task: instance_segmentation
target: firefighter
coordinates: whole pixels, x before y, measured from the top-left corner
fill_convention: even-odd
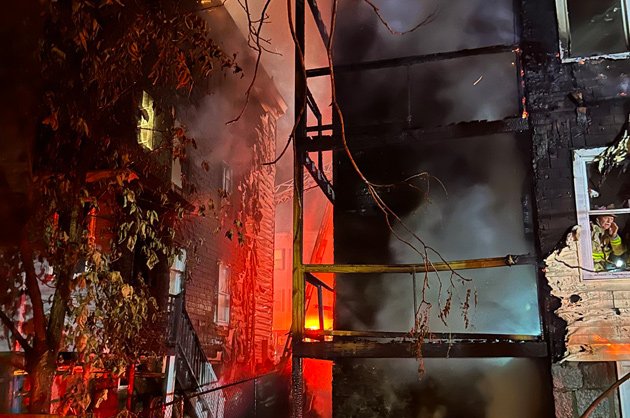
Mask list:
[[[613,262],[612,257],[615,256],[620,259],[620,257],[625,251],[621,238],[618,234],[619,227],[615,222],[615,215],[609,214],[597,216],[591,224],[592,251],[594,266],[596,271],[612,270],[619,267]]]

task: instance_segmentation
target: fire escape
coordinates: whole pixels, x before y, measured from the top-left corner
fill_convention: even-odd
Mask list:
[[[305,311],[313,288],[318,289],[320,303],[323,284],[316,276],[322,273],[343,274],[342,280],[356,274],[379,274],[406,273],[412,278],[414,294],[412,307],[417,314],[419,302],[417,292],[416,274],[453,270],[497,268],[516,265],[537,266],[537,256],[529,254],[509,255],[490,258],[456,260],[433,263],[428,271],[426,264],[327,264],[305,263],[303,259],[303,218],[304,176],[307,171],[334,207],[336,194],[340,193],[325,174],[322,153],[328,151],[343,152],[340,121],[334,115],[332,124],[323,124],[320,110],[308,86],[309,78],[330,76],[330,68],[303,69],[301,62],[308,61],[297,58],[295,65],[295,100],[296,118],[294,170],[293,221],[293,283],[291,344],[292,356],[292,417],[303,417],[304,402],[303,358],[330,360],[345,358],[414,358],[418,356],[418,346],[425,358],[494,358],[498,357],[529,358],[548,358],[548,344],[544,337],[544,317],[540,316],[542,334],[538,336],[478,333],[430,333],[415,340],[409,337],[409,333],[384,331],[324,330],[322,325],[317,333],[305,328]],[[525,104],[523,73],[519,45],[515,44],[496,45],[458,51],[387,59],[334,66],[335,73],[352,73],[385,68],[404,68],[438,61],[500,53],[512,53],[513,57],[519,96],[513,99],[518,100],[519,114],[502,120],[463,122],[436,128],[416,129],[422,137],[434,139],[470,137],[500,133],[528,133],[529,129]],[[305,21],[307,17],[314,20],[324,46],[329,44],[329,34],[315,0],[295,0],[295,12],[296,58],[305,50]],[[313,125],[307,124],[307,113],[317,122]],[[541,306],[540,289],[538,300],[540,312],[544,312]],[[305,104],[304,117],[298,112]]]

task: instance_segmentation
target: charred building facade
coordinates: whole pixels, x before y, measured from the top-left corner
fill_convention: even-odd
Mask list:
[[[309,89],[313,78],[334,76],[334,100],[339,106],[328,124],[298,121],[297,167],[309,171],[334,206],[334,264],[318,265],[301,260],[301,250],[294,250],[294,383],[299,384],[303,358],[333,360],[333,416],[372,414],[378,416],[579,417],[592,401],[623,374],[628,360],[628,276],[620,250],[614,267],[597,268],[592,248],[592,224],[598,216],[615,216],[622,242],[628,206],[623,169],[628,112],[625,26],[627,9],[620,3],[585,6],[568,1],[495,1],[379,5],[377,12],[360,1],[339,2],[330,67],[307,69],[302,82],[298,65],[296,109],[302,105],[300,94],[307,96],[305,112],[318,116]],[[298,325],[304,318],[304,292],[320,273],[335,273],[335,327],[314,332]],[[621,417],[629,396],[621,389],[599,405],[596,414],[605,417]],[[302,8],[297,8],[297,27],[304,12],[315,17],[324,45],[330,36],[313,1]],[[321,150],[333,150],[333,182],[327,182],[322,165],[312,168]],[[610,148],[603,175],[596,166],[606,148],[620,142],[624,145]],[[295,240],[301,240],[301,212],[297,198]],[[301,193],[301,171],[296,171],[297,191]],[[299,401],[293,413],[302,412]]]

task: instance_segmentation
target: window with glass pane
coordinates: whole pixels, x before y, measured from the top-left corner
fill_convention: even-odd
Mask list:
[[[628,36],[628,11],[626,0],[608,0],[594,1],[572,0],[556,0],[563,58],[579,58],[606,55],[611,54],[616,55],[628,54],[629,49]]]
[[[230,299],[229,284],[231,272],[230,267],[220,261],[219,266],[219,272],[218,295],[217,302],[216,321],[218,324],[225,325],[229,324],[230,314]]]
[[[145,148],[151,150],[155,149],[155,137],[154,132],[156,127],[155,118],[154,102],[150,95],[146,92],[143,92],[140,109],[140,115],[137,126],[138,130],[138,143],[142,145]]]
[[[630,179],[619,169],[614,169],[606,175],[601,174],[595,161],[605,148],[575,150],[574,165],[574,179],[578,222],[583,231],[580,237],[580,246],[582,265],[585,269],[583,273],[583,278],[605,278],[628,277],[628,244],[630,240]]]

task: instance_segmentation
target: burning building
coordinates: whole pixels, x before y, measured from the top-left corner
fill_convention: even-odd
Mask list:
[[[308,400],[300,397],[305,359],[333,360],[333,416],[396,416],[575,417],[627,371],[628,348],[626,248],[601,250],[608,264],[599,269],[592,231],[598,217],[614,218],[616,226],[602,244],[626,242],[628,120],[625,6],[614,2],[589,6],[563,0],[544,2],[479,1],[370,3],[358,1],[341,1],[333,12],[337,26],[332,29],[314,3],[296,5],[297,39],[303,42],[300,26],[314,18],[320,37],[309,42],[332,43],[330,67],[296,69],[296,107],[309,116],[297,119],[295,225],[293,293],[293,339],[294,417],[309,411]],[[334,208],[334,264],[309,262],[302,252],[308,214],[303,211],[303,172],[309,172]],[[312,278],[324,273],[335,274],[334,327],[313,333],[305,325],[305,300]],[[334,81],[333,118],[323,124],[311,90],[319,77]],[[601,417],[628,415],[628,389],[622,386],[595,409]],[[333,151],[332,179],[316,156],[323,151]]]
[[[268,407],[273,401],[263,388],[256,388],[254,378],[273,369],[272,327],[275,166],[265,164],[274,158],[278,118],[286,111],[286,104],[262,66],[258,66],[245,38],[225,8],[195,1],[178,4],[187,15],[177,15],[186,28],[206,28],[194,41],[208,38],[222,44],[204,51],[215,56],[198,58],[195,63],[222,57],[223,49],[238,57],[238,67],[231,67],[234,58],[211,63],[204,84],[189,88],[187,100],[171,100],[168,113],[156,111],[167,87],[147,79],[122,92],[114,126],[117,137],[99,139],[79,166],[87,171],[71,172],[85,188],[78,213],[50,218],[62,228],[69,224],[78,236],[84,237],[91,254],[110,259],[123,284],[123,299],[132,298],[145,288],[157,302],[156,320],[131,338],[149,342],[146,354],[158,357],[131,366],[125,374],[99,366],[92,403],[85,406],[93,413],[108,417],[123,407],[139,413],[205,417],[240,416],[258,396],[264,396]],[[24,185],[31,176],[47,176],[47,157],[71,160],[76,155],[66,149],[48,155],[51,134],[43,127],[34,141],[2,141],[2,201],[19,198],[27,203],[28,188]],[[37,292],[44,303],[44,325],[57,301],[55,284],[60,272],[47,265],[45,254],[36,256],[37,290],[19,288],[20,294],[2,314],[5,325],[13,316],[18,328],[6,328],[6,359],[21,358],[19,331],[28,335],[32,314],[31,292]],[[53,386],[50,412],[68,413],[58,406],[73,396],[72,376],[81,347],[76,343],[62,346],[58,375]],[[1,412],[23,412],[32,400],[28,395],[29,375],[3,365]],[[40,93],[19,84],[9,91],[20,97],[20,89],[25,89],[24,106],[16,110],[16,120],[3,120],[14,138],[35,136],[27,122],[39,122],[26,111],[41,112],[29,95]],[[11,246],[34,208],[3,204],[2,250]],[[127,208],[137,218],[122,224],[139,233],[120,236],[118,207]],[[32,10],[16,10],[17,30],[38,15]],[[102,308],[98,303],[85,304],[86,323]],[[109,253],[111,239],[123,243],[119,252]],[[173,263],[159,248],[174,248]],[[117,160],[113,169],[95,156]],[[86,267],[76,268],[72,281],[86,273]],[[135,241],[149,242],[155,252],[148,251]],[[154,236],[167,230],[167,241],[161,242]],[[224,391],[221,386],[240,381],[246,382]],[[65,329],[71,329],[77,323],[68,318]],[[119,322],[133,323],[131,314]],[[80,296],[83,285],[71,288]],[[232,68],[247,76],[228,74]],[[35,332],[33,340],[46,337]],[[134,312],[146,308],[138,303]],[[69,298],[69,311],[76,299]],[[101,22],[112,17],[105,12]],[[119,184],[123,192],[109,186]],[[92,259],[78,261],[87,266]],[[205,21],[205,27],[191,14]],[[256,82],[249,88],[254,73]]]

